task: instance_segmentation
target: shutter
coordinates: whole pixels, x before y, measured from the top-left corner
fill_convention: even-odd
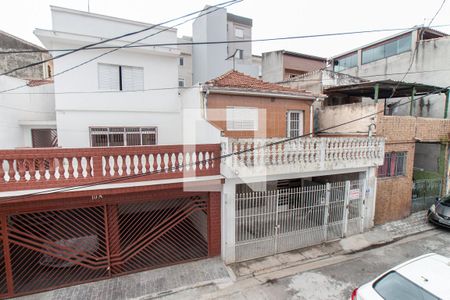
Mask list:
[[[32,141],[32,145],[34,148],[53,147],[57,147],[58,142],[56,129],[31,129]]]
[[[227,108],[227,130],[254,131],[258,129],[258,109],[254,108],[235,107]]]
[[[105,64],[98,64],[98,86],[100,90],[119,90],[120,88],[119,75],[119,66],[115,65]]]
[[[123,66],[121,67],[122,73],[122,89],[125,91],[133,91],[144,90],[143,69],[142,67],[135,67]]]

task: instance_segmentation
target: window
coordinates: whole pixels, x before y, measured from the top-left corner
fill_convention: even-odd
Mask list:
[[[287,114],[287,137],[297,137],[303,135],[303,111],[288,111]]]
[[[157,127],[93,127],[90,128],[91,146],[94,147],[102,147],[129,146],[152,145],[156,145],[157,141]]]
[[[228,107],[226,110],[227,130],[232,131],[256,131],[258,128],[258,108],[234,107]]]
[[[240,49],[237,49],[236,56],[237,59],[243,59],[244,57],[244,50]]]
[[[32,145],[33,148],[55,147],[59,146],[58,145],[57,130],[55,129],[31,129]]]
[[[107,64],[98,64],[98,85],[100,90],[110,90],[131,91],[144,90],[143,69],[144,68],[140,67],[123,66]]]
[[[337,72],[341,71],[342,70],[354,67],[358,65],[358,56],[356,52],[345,57],[336,59],[334,61],[334,71]]]
[[[362,53],[362,62],[363,64],[375,61],[384,58],[396,55],[411,50],[411,34],[408,35],[375,47],[363,50]]]
[[[378,177],[383,177],[404,176],[406,173],[406,164],[407,152],[388,152],[390,153],[385,153],[384,164],[378,168]]]
[[[182,66],[184,65],[184,59],[185,58],[181,57],[179,59],[179,65]]]
[[[235,37],[239,38],[243,38],[244,36],[244,30],[240,28],[235,28]]]
[[[184,87],[185,85],[184,79],[183,78],[179,78],[178,81],[178,86],[180,87]]]
[[[406,278],[394,271],[388,273],[373,284],[374,290],[384,299],[399,299],[420,300],[438,300],[438,298],[427,291]]]

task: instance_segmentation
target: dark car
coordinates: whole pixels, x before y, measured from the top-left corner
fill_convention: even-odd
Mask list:
[[[429,222],[431,222],[437,225],[445,227],[450,228],[450,195],[449,195],[442,198],[436,200],[435,204],[432,205],[428,211],[428,218]]]

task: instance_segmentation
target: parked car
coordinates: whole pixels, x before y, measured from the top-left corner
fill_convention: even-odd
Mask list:
[[[450,286],[448,282],[450,278],[450,258],[445,257],[434,253],[423,255],[403,263],[389,270],[370,282],[352,291],[351,300],[411,300],[423,300],[450,299]]]
[[[427,218],[428,216],[428,221],[440,226],[450,228],[450,195],[436,200],[435,204],[432,205],[428,211]]]

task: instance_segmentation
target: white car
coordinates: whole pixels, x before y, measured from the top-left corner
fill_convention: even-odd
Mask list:
[[[421,300],[450,299],[450,258],[445,257],[437,254],[431,253],[412,259],[393,268],[379,276],[374,280],[354,290],[351,296],[351,300],[404,300]]]

